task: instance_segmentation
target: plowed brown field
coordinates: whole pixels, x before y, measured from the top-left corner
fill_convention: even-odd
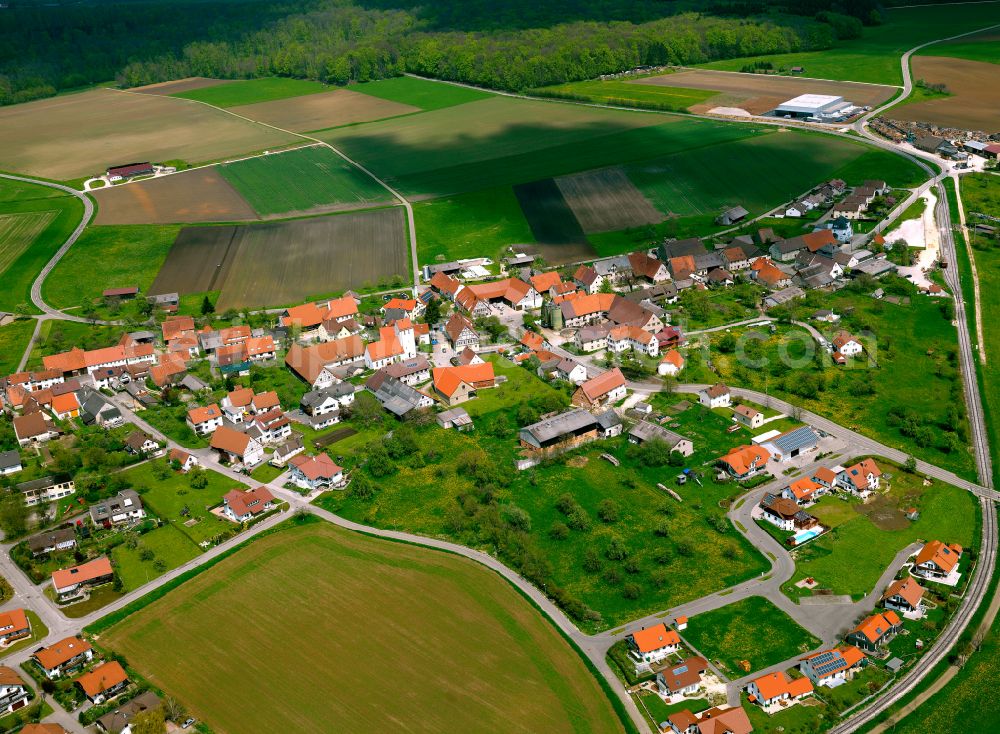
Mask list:
[[[189,77],[189,78],[159,83],[132,88],[130,91],[156,95],[170,95],[218,85],[228,82],[227,80],[215,79],[200,77]]]
[[[347,90],[342,89],[333,91],[233,107],[231,111],[249,118],[284,129],[301,132],[331,128],[354,123],[365,122],[421,111],[420,108]]]
[[[930,123],[942,126],[995,133],[1000,131],[1000,84],[998,80],[1000,69],[996,64],[952,58],[922,56],[911,59],[914,79],[922,79],[931,84],[945,84],[952,95],[918,102],[891,109],[886,116],[895,119]]]
[[[586,234],[620,230],[628,227],[660,223],[664,218],[635,186],[620,168],[606,168],[556,179],[556,183]]]

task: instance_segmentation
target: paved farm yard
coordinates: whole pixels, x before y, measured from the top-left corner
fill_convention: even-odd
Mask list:
[[[155,685],[179,699],[221,734],[256,732],[366,732],[395,729],[417,732],[613,732],[623,730],[602,690],[577,655],[543,617],[501,579],[469,561],[449,555],[352,534],[324,523],[287,528],[258,540],[101,635],[103,644],[122,654]]]

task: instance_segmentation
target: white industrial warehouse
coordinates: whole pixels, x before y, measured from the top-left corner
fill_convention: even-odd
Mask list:
[[[849,118],[862,109],[846,101],[840,96],[812,94],[803,94],[781,104],[775,109],[773,114],[780,117],[803,118],[812,121],[837,122]]]

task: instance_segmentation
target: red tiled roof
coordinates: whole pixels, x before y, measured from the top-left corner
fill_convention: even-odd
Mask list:
[[[121,664],[116,661],[110,661],[97,666],[91,671],[80,676],[76,681],[90,699],[128,680],[128,676]]]
[[[58,590],[111,575],[113,571],[110,561],[107,556],[102,556],[72,568],[58,570],[52,573],[53,586]]]
[[[46,670],[53,670],[79,655],[91,650],[92,646],[87,642],[75,636],[71,636],[35,652],[32,657]]]
[[[583,383],[579,388],[591,403],[598,400],[617,388],[626,384],[626,381],[619,367],[615,367]]]
[[[447,397],[451,397],[462,383],[475,387],[483,386],[486,382],[492,387],[495,377],[493,364],[488,361],[481,364],[472,364],[453,367],[440,367],[433,370],[433,379],[435,389]]]
[[[640,654],[654,651],[662,648],[680,644],[680,639],[678,633],[673,630],[668,630],[662,622],[651,627],[635,632],[631,636]]]

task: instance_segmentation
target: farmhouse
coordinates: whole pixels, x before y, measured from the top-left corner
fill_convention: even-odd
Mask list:
[[[642,663],[654,663],[659,662],[680,648],[680,638],[676,631],[667,629],[663,622],[630,634],[626,639],[630,649],[630,654],[638,661]]]
[[[107,556],[102,556],[77,566],[62,570],[58,570],[52,573],[52,579],[53,587],[58,597],[63,600],[78,596],[87,588],[111,582],[115,573]]]
[[[296,455],[289,460],[288,465],[291,471],[291,481],[298,487],[312,491],[322,488],[327,488],[343,486],[345,480],[343,469],[334,463],[327,454],[323,453],[315,456]]]
[[[521,447],[532,455],[551,456],[576,448],[597,439],[599,428],[597,419],[590,413],[581,409],[574,409],[546,419],[520,429],[519,438]]]
[[[30,636],[31,632],[31,625],[23,609],[13,609],[0,613],[0,646],[6,646],[17,640]],[[0,706],[3,706],[3,696],[0,694]]]
[[[663,262],[656,258],[652,257],[645,253],[632,253],[627,256],[632,272],[636,278],[645,280],[654,284],[662,282],[670,279],[670,275],[666,266]]]
[[[883,613],[878,613],[868,617],[846,636],[846,642],[868,652],[875,652],[891,641],[902,628],[902,622],[897,614],[890,610]]]
[[[629,431],[629,441],[638,445],[652,440],[661,441],[669,447],[670,451],[674,451],[686,457],[691,455],[694,451],[692,441],[681,435],[650,422],[641,419]]]
[[[434,368],[432,372],[434,390],[448,406],[454,406],[475,398],[479,389],[491,388],[495,386],[495,375],[492,363],[486,362],[482,364],[472,364],[455,367],[444,367]]]
[[[29,699],[29,689],[14,669],[6,666],[0,666],[0,714],[5,714],[13,712],[25,707]]]
[[[461,349],[468,348],[478,351],[480,347],[480,339],[478,334],[472,321],[465,316],[459,313],[453,313],[449,319],[445,326],[445,333],[451,343],[453,348],[457,351]]]
[[[767,462],[770,458],[770,453],[761,446],[751,445],[744,445],[733,449],[717,461],[732,477],[740,480],[747,479],[755,475],[765,467]]]
[[[97,705],[118,695],[129,685],[129,680],[126,672],[118,661],[110,661],[101,664],[78,678],[75,682],[93,704]]]
[[[722,383],[719,383],[702,389],[698,392],[700,404],[710,408],[730,407],[731,403],[731,393],[728,387]]]
[[[398,417],[402,417],[413,410],[428,408],[434,404],[433,398],[407,385],[398,379],[392,377],[380,370],[373,375],[366,381],[365,386],[379,401],[384,409],[392,413]]]
[[[751,734],[753,728],[746,713],[742,707],[715,707],[696,715],[687,709],[670,715],[666,722],[672,734]]]
[[[75,493],[75,481],[66,475],[47,476],[21,483],[16,486],[17,491],[22,494],[25,505],[31,507],[43,502],[47,503],[55,501]]]
[[[120,345],[85,351],[76,347],[67,352],[43,357],[43,364],[46,370],[58,371],[64,374],[91,374],[101,368],[130,365],[140,363],[152,364],[156,359],[153,346],[149,344]]]
[[[957,568],[963,552],[963,548],[956,544],[947,545],[940,541],[934,540],[926,543],[916,557],[912,570],[915,575],[931,580],[941,580],[952,574]]]
[[[223,496],[223,513],[229,519],[236,522],[244,522],[273,509],[275,497],[264,485],[243,491],[234,489]]]
[[[318,389],[328,387],[339,380],[334,373],[334,368],[356,362],[364,358],[365,346],[360,337],[355,335],[344,339],[339,339],[305,348],[294,343],[286,354],[285,365],[311,386]]]
[[[265,458],[264,450],[260,442],[253,437],[227,426],[223,425],[214,432],[209,446],[218,453],[220,461],[236,465],[241,464],[247,467],[253,467],[263,462]]]
[[[575,406],[591,409],[615,402],[625,397],[626,393],[626,381],[620,369],[616,367],[583,383],[573,394],[572,401]]]
[[[629,299],[613,294],[600,293],[592,295],[585,295],[559,304],[563,322],[566,327],[577,328],[605,320],[609,321],[614,325],[636,326],[654,334],[663,329],[663,323],[655,314]]]
[[[74,549],[76,545],[76,534],[72,527],[46,531],[30,537],[27,541],[28,546],[34,556]]]
[[[542,297],[531,285],[516,278],[510,278],[487,283],[465,286],[456,295],[456,303],[471,314],[484,316],[489,314],[491,310],[491,304],[503,303],[517,310],[527,310],[540,308],[542,304]]]
[[[90,506],[89,511],[91,522],[96,526],[108,528],[116,525],[133,524],[146,516],[143,504],[137,492],[133,488],[120,491],[117,495],[99,502]]]
[[[738,405],[733,410],[733,416],[735,421],[741,425],[753,429],[758,428],[764,424],[764,414],[746,405]]]
[[[818,447],[819,437],[810,426],[801,426],[770,439],[763,444],[774,460],[785,463],[803,454],[814,450]]]
[[[744,219],[749,213],[746,209],[741,206],[734,206],[722,212],[715,220],[716,224],[727,226],[734,224]]]
[[[671,376],[675,375],[684,368],[685,362],[684,357],[675,349],[670,349],[663,356],[657,368],[658,374],[662,376]]]
[[[812,694],[814,690],[811,680],[805,677],[793,678],[783,671],[779,671],[763,675],[751,681],[747,686],[748,700],[759,705],[769,713],[774,710]]]
[[[678,664],[664,669],[656,674],[657,687],[661,695],[671,698],[685,696],[695,693],[701,685],[701,676],[708,668],[707,660],[698,656],[693,656],[683,660]]]
[[[597,294],[604,280],[599,276],[594,268],[586,265],[580,265],[574,274],[574,281],[576,285],[588,294]]]
[[[87,642],[75,636],[71,636],[49,646],[41,648],[32,654],[32,659],[49,679],[54,679],[69,673],[93,659],[93,653],[92,646]]]
[[[923,606],[922,600],[925,590],[913,577],[907,576],[906,578],[894,581],[886,590],[881,598],[881,602],[884,607],[901,613],[905,616],[922,616]]]
[[[59,435],[59,431],[51,425],[41,412],[13,417],[12,423],[18,443],[22,447],[34,443],[44,443]]]
[[[864,665],[865,657],[863,652],[855,646],[850,645],[843,647],[830,649],[801,658],[800,665],[801,672],[811,680],[814,685],[833,687],[838,685],[840,681],[851,679],[855,671]]]

